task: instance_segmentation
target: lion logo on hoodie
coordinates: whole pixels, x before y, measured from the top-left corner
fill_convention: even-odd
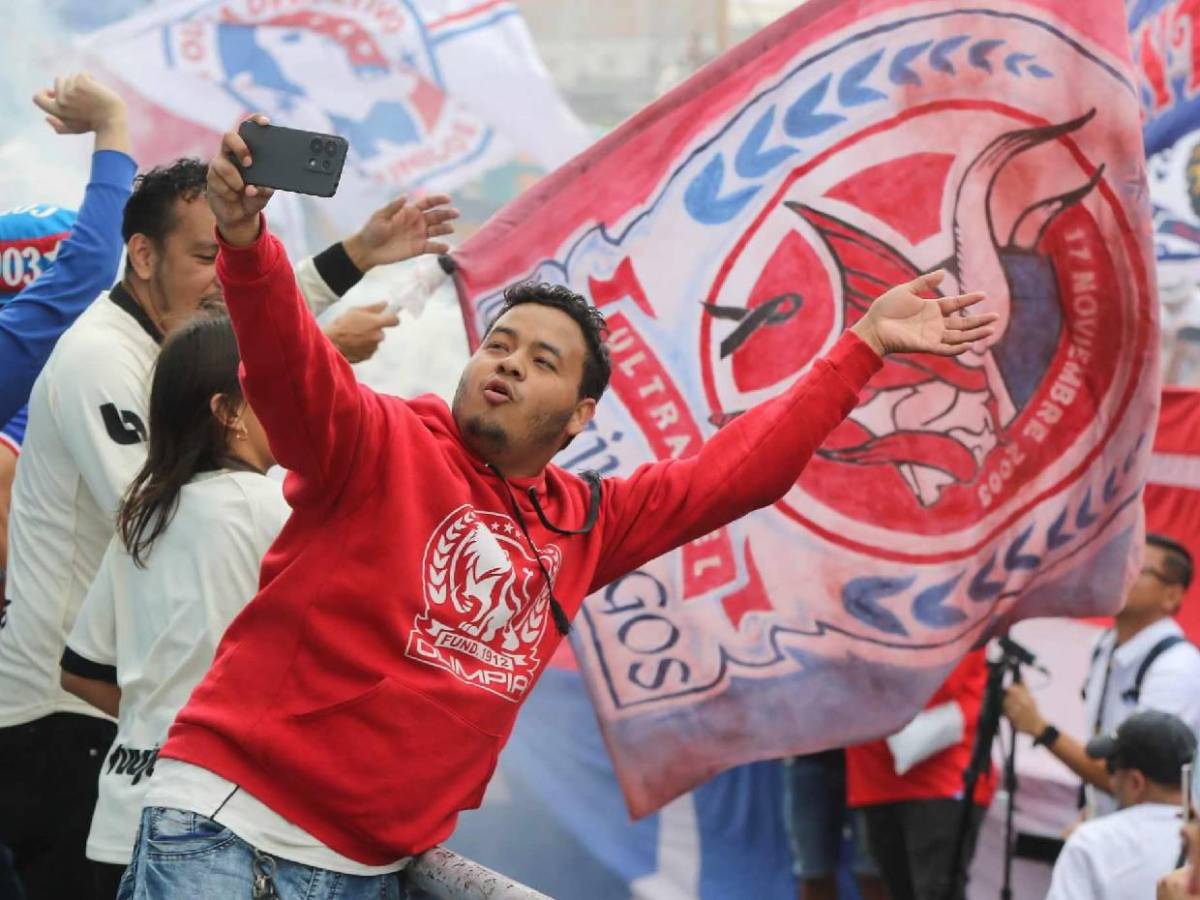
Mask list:
[[[508,516],[463,505],[447,516],[430,537],[422,560],[425,579],[425,611],[415,619],[407,649],[408,657],[446,669],[461,680],[515,702],[529,689],[542,662],[537,651],[549,617],[549,592],[541,567],[553,578],[561,563],[561,551],[552,544],[541,548],[541,564],[531,556],[518,527]]]

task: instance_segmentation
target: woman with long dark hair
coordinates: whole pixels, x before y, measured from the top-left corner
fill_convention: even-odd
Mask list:
[[[239,350],[227,316],[204,316],[166,339],[157,363],[150,392],[148,458],[119,507],[117,532],[83,603],[62,661],[62,686],[118,719],[118,733],[101,770],[98,800],[86,849],[104,893],[114,897],[120,876],[131,857],[144,799],[162,741],[173,718],[212,663],[215,648],[227,625],[256,592],[261,559],[290,514],[279,483],[264,474],[274,461],[259,420],[244,399],[238,379]]]

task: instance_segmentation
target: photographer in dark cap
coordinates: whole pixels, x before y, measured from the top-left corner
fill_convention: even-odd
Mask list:
[[[1113,794],[1119,805],[1118,811],[1082,824],[1068,839],[1057,862],[1047,900],[1137,900],[1153,896],[1157,880],[1179,866],[1180,843],[1181,771],[1196,753],[1197,742],[1190,728],[1179,717],[1155,709],[1136,713],[1123,722],[1114,735],[1097,736],[1086,745],[1087,756],[1103,762],[1109,773]]]

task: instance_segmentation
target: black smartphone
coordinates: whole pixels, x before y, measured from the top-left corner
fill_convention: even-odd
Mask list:
[[[344,137],[271,125],[262,125],[248,119],[239,127],[239,133],[249,149],[252,163],[249,167],[238,166],[245,181],[249,184],[291,192],[326,197],[334,196],[339,184],[348,149],[348,143]]]

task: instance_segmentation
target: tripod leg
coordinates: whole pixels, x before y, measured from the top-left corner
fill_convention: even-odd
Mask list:
[[[1006,795],[1004,850],[1004,871],[1001,895],[1002,900],[1012,900],[1012,870],[1015,847],[1014,823],[1015,799],[1017,788],[1016,764],[1017,742],[1017,731],[1010,727],[1010,741],[1005,761],[1004,788]]]
[[[983,773],[991,771],[991,749],[998,730],[1002,711],[1004,692],[1004,675],[1010,669],[1006,658],[987,663],[989,671],[979,717],[971,761],[964,773],[964,786],[958,821],[958,829],[948,871],[948,890],[943,900],[955,900],[955,886],[965,881],[967,840],[978,780]]]

